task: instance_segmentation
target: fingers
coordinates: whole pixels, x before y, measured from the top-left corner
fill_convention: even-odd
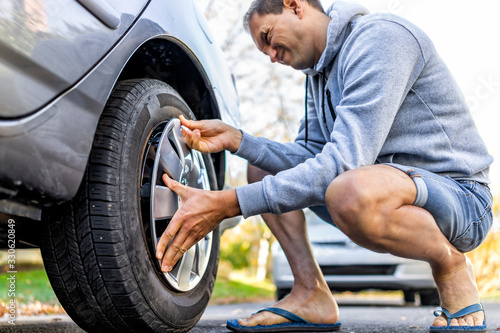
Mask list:
[[[186,190],[187,190],[185,186],[184,186],[178,182],[172,179],[165,173],[164,173],[162,177],[162,179],[166,186],[175,193],[181,198],[182,198]]]
[[[182,128],[182,131],[183,137],[188,147],[198,150],[200,150],[200,144],[201,134],[200,130],[196,129],[192,131],[188,128]]]
[[[182,255],[186,251],[178,244],[183,244],[185,236],[179,233],[182,225],[181,221],[176,213],[161,236],[156,248],[156,255],[157,259],[162,260],[162,266],[161,268],[164,273],[172,270],[175,263]],[[161,178],[168,187],[181,198],[185,191],[186,187],[182,185],[178,182],[173,180],[165,173]],[[176,259],[175,261],[171,259],[173,255]]]
[[[168,272],[172,270],[174,266],[191,247],[196,244],[199,240],[198,238],[194,238],[187,233],[182,231],[181,229],[167,249],[161,265],[163,272]]]
[[[156,249],[156,257],[161,260],[164,256],[165,250],[170,241],[173,239],[180,227],[180,224],[176,223],[173,218],[168,227],[161,236]],[[185,187],[176,181],[172,180],[167,174],[163,174],[162,179],[167,187],[168,187],[181,198],[185,191]]]
[[[233,194],[229,190],[219,196],[226,194],[219,200],[219,204],[213,205],[214,201],[212,192],[188,187],[183,185],[164,174],[162,179],[166,186],[179,196],[179,208],[175,213],[167,227],[159,239],[156,250],[156,258],[161,261],[161,268],[163,272],[171,271],[178,260],[195,244],[216,227],[217,224],[222,220],[220,207],[229,201],[225,199],[228,194]],[[237,198],[235,192],[233,197]]]
[[[199,150],[199,144],[201,137],[201,132],[199,128],[201,128],[201,124],[199,122],[186,119],[182,114],[179,118],[181,122],[182,126],[181,128],[182,134],[186,144],[191,148]]]
[[[167,228],[163,233],[157,245],[156,254],[157,259],[162,260],[166,248],[169,242],[172,240],[179,229],[180,228],[180,224],[172,223],[174,221],[172,221]],[[172,267],[173,268],[171,264],[167,263],[165,259],[163,259],[162,270],[162,271],[166,272],[172,270]]]
[[[184,254],[192,246],[203,237],[198,237],[199,233],[199,230],[194,230],[186,225],[186,217],[181,211],[177,211],[158,241],[156,252],[156,258],[162,261],[161,266],[162,272],[170,272],[175,264]],[[167,187],[168,187],[179,196],[181,204],[183,201],[183,197],[188,196],[191,189],[170,178],[166,173],[161,177]]]
[[[171,221],[166,229],[163,233],[157,246],[157,251],[156,255],[157,259],[162,260],[161,265],[161,270],[164,272],[170,272],[179,259],[195,244],[203,237],[200,234],[199,230],[186,227],[181,228],[184,223],[180,222],[184,219],[175,216]]]
[[[172,220],[164,232],[158,244],[157,251],[157,259],[162,260],[161,267],[162,272],[168,272],[172,270],[177,260],[188,250],[181,247],[184,242],[184,238],[182,234],[178,234],[181,224],[176,221]],[[172,240],[171,244],[167,247],[171,240]],[[166,251],[163,257],[163,251]],[[160,250],[160,248],[164,250],[162,251]]]
[[[182,115],[180,115],[179,118],[181,122],[181,124],[189,128],[191,127],[191,125],[192,121],[187,119]]]
[[[179,118],[181,122],[181,124],[191,130],[203,128],[203,121],[196,121],[185,118],[183,115],[180,115]]]

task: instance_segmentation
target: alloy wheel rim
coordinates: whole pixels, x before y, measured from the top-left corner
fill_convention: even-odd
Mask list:
[[[147,238],[151,243],[150,251],[154,251],[151,256],[155,257],[157,244],[163,232],[179,207],[179,197],[163,183],[161,176],[165,173],[171,178],[187,186],[206,190],[210,190],[210,184],[208,174],[202,154],[198,151],[189,148],[184,141],[181,131],[181,124],[179,119],[175,118],[166,123],[159,124],[153,131],[148,144],[145,160],[154,158],[154,164],[143,162],[142,178],[146,180],[141,187],[141,198],[149,197],[149,201],[143,207],[143,212],[149,208],[148,214],[144,214],[149,225],[149,234]],[[213,233],[211,232],[189,249],[184,254],[170,272],[164,273],[160,271],[161,261],[157,259],[156,269],[175,290],[184,292],[192,290],[198,285],[204,274],[209,263],[212,245]]]

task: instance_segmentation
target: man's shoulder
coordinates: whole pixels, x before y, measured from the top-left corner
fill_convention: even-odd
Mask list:
[[[434,49],[431,40],[421,29],[411,22],[404,18],[390,13],[373,13],[361,17],[352,22],[352,29],[348,43],[351,47],[359,41],[366,46],[367,44],[380,45],[380,43],[395,43],[400,45],[416,43],[421,50],[426,55]]]
[[[421,29],[411,22],[404,18],[390,13],[371,13],[373,14],[364,15],[353,21],[352,31],[360,33],[373,33],[377,34],[381,32],[393,33],[401,33],[401,31],[407,31],[418,40],[427,40],[428,38],[426,34]]]
[[[383,12],[379,12],[377,13],[372,13],[359,17],[355,22],[359,25],[364,25],[372,23],[391,23],[404,26],[414,26],[411,22],[404,18],[400,16],[391,13]]]

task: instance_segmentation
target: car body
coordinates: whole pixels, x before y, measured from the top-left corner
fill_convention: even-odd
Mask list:
[[[101,112],[116,82],[125,78],[152,77],[171,83],[190,105],[191,109],[206,112],[231,124],[238,123],[238,102],[234,85],[220,49],[215,46],[204,17],[192,1],[154,1],[138,0],[122,2],[117,0],[81,1],[36,1],[25,2],[10,0],[1,5],[11,9],[2,15],[4,32],[0,37],[0,70],[2,81],[2,106],[0,110],[0,154],[1,162],[0,177],[3,197],[9,195],[14,201],[40,207],[47,203],[66,201],[74,196],[80,184]],[[167,61],[167,54],[160,54],[168,46],[173,56]],[[93,3],[100,4],[102,8],[91,7]],[[33,20],[25,19],[29,15],[33,16]],[[202,103],[209,105],[204,111]]]
[[[429,264],[422,261],[402,258],[386,253],[377,253],[356,245],[344,234],[338,229],[324,222],[310,210],[305,210],[308,233],[314,255],[326,280],[332,291],[359,291],[369,289],[392,290],[400,290],[404,292],[406,301],[411,302],[415,301],[415,294],[420,293],[421,304],[428,305],[439,303],[435,284]],[[273,266],[273,277],[277,290],[278,298],[282,298],[292,289],[294,280],[290,267],[278,242],[272,246]]]
[[[238,98],[234,81],[225,63],[223,54],[211,36],[205,17],[192,0],[181,1],[171,0],[7,0],[0,4],[0,153],[0,247],[12,252],[23,247],[40,247],[49,279],[61,303],[75,322],[87,331],[161,331],[167,329],[186,331],[195,325],[208,303],[217,270],[220,229],[216,229],[186,253],[172,272],[163,274],[154,253],[158,239],[178,207],[178,197],[160,181],[164,172],[189,186],[217,190],[225,187],[226,153],[202,154],[188,148],[180,135],[179,115],[199,119],[219,119],[234,126],[239,125]]]

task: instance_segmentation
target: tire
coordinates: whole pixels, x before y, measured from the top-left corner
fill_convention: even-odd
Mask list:
[[[416,297],[416,292],[413,290],[403,290],[404,298],[405,303],[415,303]]]
[[[115,88],[100,119],[85,175],[77,195],[72,201],[53,211],[43,237],[42,254],[49,279],[59,300],[72,319],[87,332],[186,332],[198,322],[208,303],[214,286],[219,256],[219,232],[217,228],[185,254],[171,273],[162,274],[158,260],[154,257],[156,241],[166,227],[178,204],[177,197],[161,183],[161,173],[173,172],[169,160],[162,155],[163,165],[158,162],[156,151],[171,144],[170,153],[179,155],[183,148],[166,137],[175,134],[167,125],[168,121],[182,114],[194,120],[194,114],[174,89],[160,81],[148,79],[120,81]],[[180,176],[187,185],[216,190],[216,176],[211,158],[194,151],[189,153],[190,171]],[[174,205],[166,215],[160,215],[155,200],[164,200],[168,194],[168,202]]]
[[[440,299],[439,294],[437,289],[431,289],[429,290],[423,290],[419,292],[420,296],[420,302],[422,306],[439,306],[440,304]]]

